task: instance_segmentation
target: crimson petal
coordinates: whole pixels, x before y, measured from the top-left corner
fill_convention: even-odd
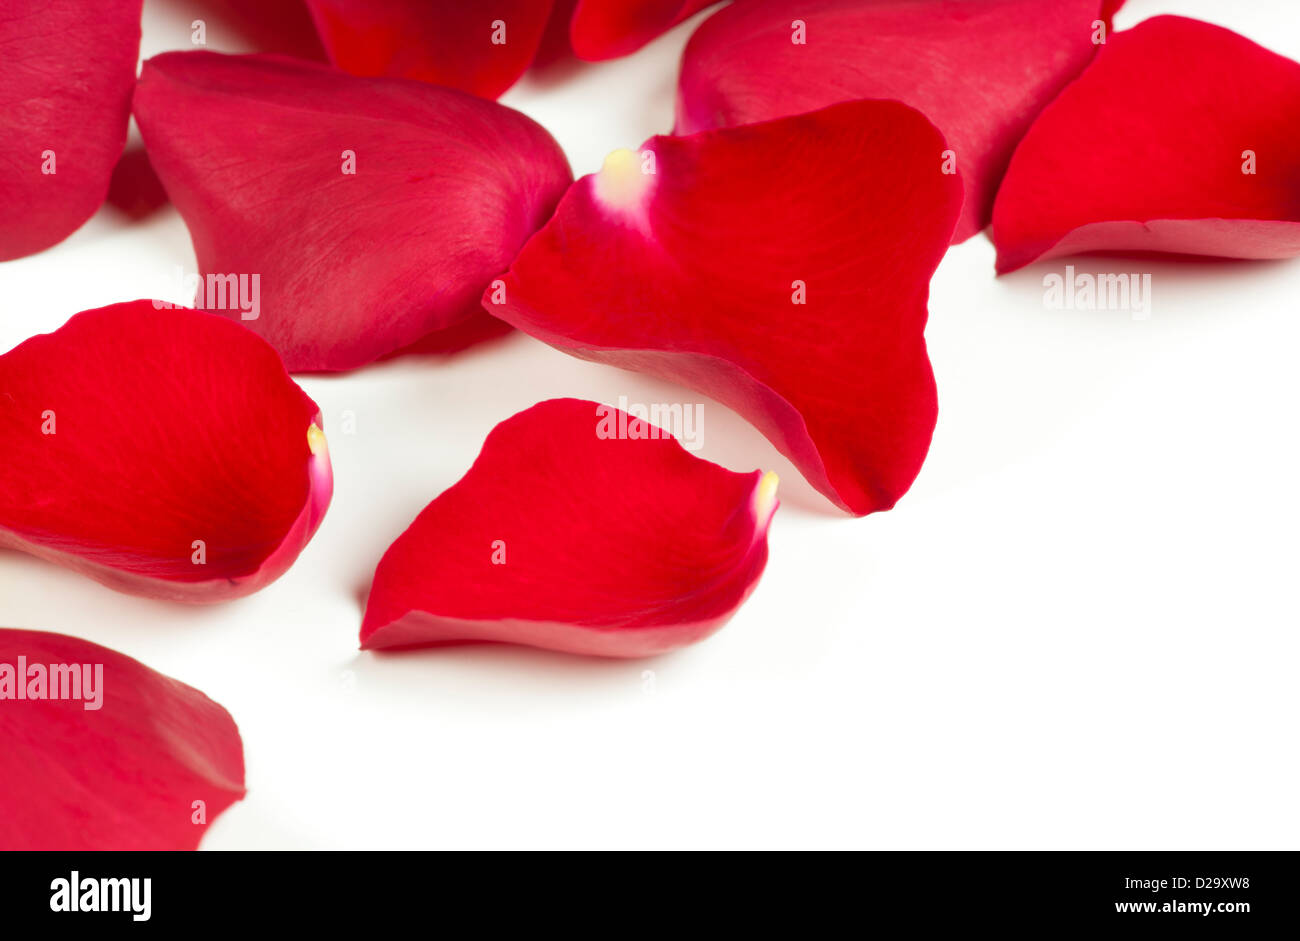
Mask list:
[[[605,60],[631,54],[673,26],[714,3],[718,0],[578,0],[570,26],[570,39],[575,55],[589,61]]]
[[[147,299],[83,312],[51,334],[34,337],[0,357],[0,537],[0,547],[18,549],[74,569],[116,589],[157,598],[200,603],[247,595],[274,580],[288,568],[317,529],[330,499],[332,478],[317,406],[288,377],[274,350],[252,333],[223,318],[186,309],[159,310]]]
[[[227,711],[204,694],[111,649],[66,635],[26,630],[0,629],[0,850],[193,850],[214,818],[245,795],[243,748],[237,727]]]
[[[1279,258],[1300,255],[1300,139],[1295,126],[1300,113],[1300,65],[1219,26],[1181,17],[1160,15],[1112,37],[1091,66],[1042,113],[1016,151],[995,205],[993,234],[1000,273],[1013,270],[1039,259],[1091,251],[1137,251],[1244,258]]]
[[[21,257],[57,244],[83,224],[104,202],[113,170],[126,141],[139,41],[142,0],[67,0],[54,4],[32,0],[0,0],[0,165],[5,169],[0,178],[0,262]]]
[[[572,178],[564,154],[543,127],[511,109],[470,95],[419,82],[351,77],[331,69],[274,57],[168,53],[146,61],[136,94],[135,111],[152,163],[192,233],[200,270],[208,275],[259,275],[263,315],[243,322],[277,347],[291,372],[352,369],[419,342],[422,349],[436,348],[440,331],[455,345],[476,328],[467,321],[484,320],[478,297],[550,213]],[[245,315],[227,302],[222,312],[239,320]]]
[[[333,63],[354,75],[399,77],[424,81],[495,99],[512,86],[534,60],[550,17],[554,0],[494,0],[493,4],[449,0],[308,0],[318,31]]]
[[[888,0],[867,4],[857,0],[807,0],[793,8],[783,0],[749,0],[732,5],[709,18],[693,35],[685,51],[680,81],[677,132],[741,124],[808,111],[841,101],[864,98],[896,99],[919,109],[942,130],[953,151],[953,166],[962,176],[967,200],[952,240],[961,242],[987,226],[998,184],[1015,147],[1038,112],[1084,68],[1094,53],[1094,21],[1110,22],[1100,0],[980,0],[960,3],[935,0]],[[800,23],[806,43],[796,43]]]
[[[667,432],[609,406],[573,399],[545,401],[501,423],[490,433],[476,462],[463,479],[432,501],[387,552],[378,566],[360,635],[363,648],[389,648],[486,641],[514,643],[579,654],[618,657],[649,657],[699,640],[720,628],[754,589],[767,560],[767,530],[776,507],[774,474],[737,474],[692,456]]]
[[[945,250],[962,200],[958,177],[940,172],[944,139],[920,113],[897,102],[865,101],[841,104],[807,115],[682,137],[653,137],[639,153],[616,151],[599,174],[585,177],[569,190],[550,222],[526,245],[497,290],[485,294],[485,307],[511,324],[577,357],[647,372],[683,383],[732,407],[752,422],[832,501],[858,515],[889,508],[907,490],[924,461],[936,419],[935,387],[923,336],[929,280]]]
[[[129,219],[138,221],[151,216],[168,203],[167,195],[150,162],[143,144],[126,148],[115,167],[107,196],[107,202],[125,214]]]
[[[574,56],[570,38],[570,25],[578,0],[554,0],[551,13],[534,59],[533,66],[544,68]]]
[[[194,15],[207,16],[210,10],[216,22],[208,24],[208,32],[229,30],[250,46],[249,51],[275,53],[323,62],[328,60],[311,15],[304,0],[185,0],[186,7]]]

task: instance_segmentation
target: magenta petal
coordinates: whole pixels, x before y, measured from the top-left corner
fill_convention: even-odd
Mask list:
[[[198,305],[240,321],[275,345],[291,372],[353,369],[418,342],[422,348],[436,347],[441,332],[455,345],[473,330],[465,322],[483,318],[479,297],[550,213],[572,179],[564,153],[544,129],[515,110],[467,94],[415,81],[353,77],[328,68],[273,57],[168,53],[145,62],[134,107],[153,165],[190,229],[205,286],[209,276],[241,275],[260,279],[260,310],[255,313],[209,292]]]
[[[104,202],[113,170],[125,144],[140,36],[141,0],[59,0],[56,4],[26,0],[0,0],[0,169],[0,262],[34,253],[60,242],[83,224]]]
[[[238,729],[227,711],[204,694],[105,647],[65,635],[25,630],[0,629],[0,850],[193,850],[215,817],[245,794],[243,748]]]

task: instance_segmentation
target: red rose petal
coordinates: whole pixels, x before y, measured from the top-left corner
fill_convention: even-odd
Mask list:
[[[125,145],[140,37],[141,0],[68,0],[54,4],[20,0],[0,0],[0,168],[0,261],[21,257],[57,244],[82,225],[104,201],[114,167]]]
[[[753,422],[832,502],[859,515],[891,507],[922,467],[936,419],[935,389],[923,335],[929,279],[946,249],[962,198],[958,177],[941,173],[942,135],[917,111],[896,102],[860,101],[762,124],[648,141],[641,153],[653,152],[656,173],[644,174],[647,158],[625,150],[612,155],[601,172],[575,183],[546,227],[529,241],[504,278],[504,292],[488,291],[483,305],[506,321],[577,357],[643,371],[682,383],[728,405]]]
[[[274,351],[251,332],[221,317],[185,309],[159,310],[147,299],[79,313],[57,331],[28,340],[0,357],[0,520],[0,547],[19,549],[66,566],[117,589],[156,598],[202,603],[243,596],[270,583],[288,568],[317,529],[330,499],[332,479],[317,407],[289,378]]]
[[[328,61],[312,17],[304,0],[186,0],[186,6],[195,18],[215,17],[206,23],[209,39],[214,32],[219,34],[229,29],[252,46],[252,51],[288,55],[320,62]]]
[[[946,135],[965,188],[966,200],[953,240],[960,243],[988,225],[997,186],[1015,147],[1037,114],[1094,56],[1093,22],[1103,18],[1101,0],[978,0],[974,2],[938,2],[934,0],[885,0],[870,4],[854,0],[807,0],[793,7],[783,0],[747,0],[722,9],[699,27],[685,50],[680,83],[677,132],[748,123],[813,110],[836,102],[864,98],[896,99],[919,109]],[[805,44],[795,44],[795,20],[803,22]]]
[[[575,55],[589,61],[605,60],[631,54],[673,26],[718,1],[716,0],[578,0],[570,26],[570,39]]]
[[[495,0],[492,4],[462,0],[308,0],[319,33],[334,64],[355,75],[399,77],[424,81],[495,99],[513,85],[533,61],[551,14],[553,0]]]
[[[1300,254],[1300,65],[1221,27],[1183,17],[1159,16],[1112,36],[1093,64],[1044,111],[1015,152],[995,206],[993,236],[998,249],[998,272],[1011,271],[1038,259],[1098,250],[1176,253],[1242,258],[1281,258]],[[1250,152],[1256,172],[1245,173]]]
[[[545,68],[559,61],[573,58],[573,53],[570,37],[570,25],[578,0],[554,0],[550,17],[542,36],[534,61],[532,66]]]
[[[410,355],[433,355],[446,356],[512,333],[513,329],[506,323],[481,311],[455,326],[428,336],[382,357],[379,361]]]
[[[149,217],[168,203],[167,195],[150,162],[143,144],[126,148],[113,172],[106,201],[130,218],[137,221]]]
[[[146,61],[136,94],[135,111],[151,160],[193,236],[200,272],[260,275],[262,314],[243,323],[275,345],[291,371],[344,370],[414,344],[436,347],[438,331],[449,331],[451,343],[465,336],[465,321],[482,318],[479,297],[551,211],[572,178],[565,156],[547,132],[529,118],[493,102],[420,82],[352,77],[324,67],[271,57],[186,52],[166,54]],[[355,174],[349,174],[344,152],[355,155]],[[224,310],[238,320],[241,310]]]
[[[753,590],[767,560],[766,536],[775,507],[775,475],[734,473],[691,455],[664,431],[610,407],[573,399],[545,401],[501,423],[490,433],[476,462],[465,477],[430,503],[384,556],[378,567],[360,635],[363,648],[388,648],[486,641],[514,643],[579,654],[618,657],[650,656],[698,641],[721,627]]]
[[[245,795],[243,747],[237,727],[227,711],[204,694],[111,649],[62,634],[0,628],[0,850],[193,850],[215,817]]]

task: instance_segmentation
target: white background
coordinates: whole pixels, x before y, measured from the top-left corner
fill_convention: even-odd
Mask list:
[[[199,610],[133,598],[24,555],[0,552],[0,624],[73,633],[123,651],[206,692],[234,714],[245,741],[249,795],[214,824],[203,847],[409,847],[1295,848],[1300,844],[1296,587],[1300,262],[1164,262],[1079,258],[1079,270],[1151,272],[1152,314],[1046,310],[1042,279],[1060,260],[995,279],[993,247],[981,236],[951,250],[933,281],[929,337],[942,410],[928,464],[896,511],[855,520],[835,513],[755,431],[719,405],[705,404],[702,455],[737,470],[776,469],[783,480],[768,569],[753,597],[715,638],[650,662],[589,661],[504,646],[379,655],[356,650],[363,598],[379,556],[425,504],[464,473],[492,425],[543,398],[568,395],[607,401],[696,401],[692,392],[573,359],[521,335],[448,360],[410,358],[339,377],[301,380],[325,412],[336,479],[335,499],[319,533],[287,576],[252,598]],[[185,227],[171,209],[136,225],[107,208],[60,247],[0,267],[0,350],[56,327],[75,311],[158,293],[177,267],[196,268]],[[606,152],[670,129],[678,56],[698,16],[632,57],[541,83],[530,77],[503,98],[549,127],[580,174],[597,170]],[[1292,2],[1129,2],[1120,27],[1163,11],[1205,17],[1300,60],[1300,13]],[[187,46],[189,10],[147,3],[144,54]],[[1079,147],[1108,134],[1103,116],[1079,133]],[[344,410],[357,413],[356,435],[340,433]],[[209,28],[209,48],[240,50]]]

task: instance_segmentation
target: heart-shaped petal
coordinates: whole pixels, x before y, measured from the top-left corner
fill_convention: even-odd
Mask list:
[[[513,325],[573,355],[676,380],[723,402],[753,422],[834,503],[858,515],[889,508],[910,487],[928,449],[937,414],[934,382],[923,337],[930,277],[945,252],[962,199],[958,177],[942,172],[944,139],[921,114],[897,102],[864,101],[841,104],[810,114],[683,137],[655,137],[638,151],[616,151],[599,174],[582,178],[564,197],[554,217],[524,248],[499,287],[486,293],[484,306]]]
[[[691,455],[667,431],[612,407],[573,399],[545,401],[501,423],[490,433],[476,462],[464,478],[431,502],[382,558],[376,573],[361,633],[364,648],[388,648],[488,641],[514,643],[579,654],[619,657],[652,656],[699,640],[720,628],[754,589],[767,560],[767,531],[776,508],[775,475],[734,473]]]
[[[464,93],[415,81],[353,77],[325,67],[275,57],[169,53],[146,61],[136,93],[135,112],[153,165],[190,229],[203,278],[258,275],[261,313],[255,315],[209,292],[195,304],[239,319],[278,348],[291,372],[351,369],[417,343],[424,349],[437,348],[440,332],[454,345],[485,320],[478,298],[549,215],[572,178],[564,154],[545,129],[512,109]]]
[[[318,31],[333,63],[354,75],[399,77],[426,81],[494,99],[513,85],[534,60],[550,17],[554,0],[496,0],[489,4],[456,0],[308,0]]]
[[[79,313],[57,331],[28,340],[0,357],[0,516],[0,547],[21,550],[66,566],[117,589],[146,596],[188,602],[213,602],[249,594],[274,580],[288,568],[317,529],[331,496],[332,479],[318,408],[288,376],[273,349],[251,332],[219,316],[187,309],[159,310],[147,299]]]
[[[683,58],[677,124],[678,133],[746,123],[814,110],[832,103],[861,98],[896,99],[920,110],[942,131],[952,150],[948,164],[962,175],[967,199],[953,241],[968,239],[988,224],[997,187],[1016,145],[1036,115],[1090,61],[1118,3],[1095,0],[883,0],[866,4],[857,0],[806,0],[793,7],[783,0],[747,0],[728,7],[709,18],[691,38]]]
[[[57,244],[82,225],[104,202],[113,169],[125,146],[140,38],[141,0],[62,0],[58,4],[31,0],[0,0],[0,168],[0,262],[27,255]]]
[[[204,694],[109,648],[61,634],[0,628],[0,850],[193,850],[215,817],[245,795],[243,748],[237,727],[227,711]]]
[[[1014,270],[1038,259],[1095,251],[1135,251],[1245,258],[1280,258],[1300,255],[1300,65],[1219,26],[1183,17],[1159,16],[1112,36],[1090,67],[1041,114],[1014,154],[993,213],[999,273]]]

